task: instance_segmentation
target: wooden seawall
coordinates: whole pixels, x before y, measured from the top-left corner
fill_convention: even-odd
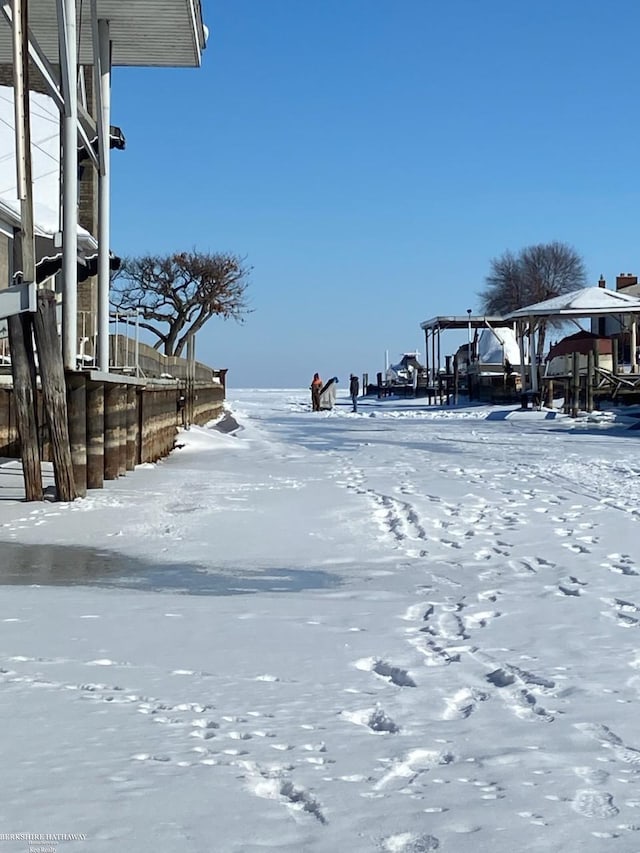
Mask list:
[[[105,374],[90,370],[67,374],[67,394],[68,420],[74,476],[79,494],[85,494],[88,488],[101,488],[104,481],[122,476],[137,464],[156,461],[168,455],[173,448],[178,429],[186,416],[189,423],[203,425],[222,414],[225,396],[224,371],[218,381],[210,371],[208,380],[186,382],[169,379],[143,379],[111,373]],[[19,458],[20,454],[12,387],[8,384],[0,387],[0,457]],[[49,437],[44,419],[39,417],[39,427],[43,461],[50,461]],[[180,394],[186,397],[184,411],[177,405]]]

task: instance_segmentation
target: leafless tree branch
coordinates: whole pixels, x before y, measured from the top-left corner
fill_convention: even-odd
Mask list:
[[[188,335],[199,330],[215,315],[241,322],[250,311],[247,301],[247,292],[251,267],[246,266],[245,259],[232,254],[194,251],[179,253],[166,256],[146,256],[124,259],[113,281],[110,299],[113,310],[117,312],[139,311],[141,318],[140,326],[148,330],[158,338],[155,348],[163,347],[165,355],[181,355],[186,345]]]

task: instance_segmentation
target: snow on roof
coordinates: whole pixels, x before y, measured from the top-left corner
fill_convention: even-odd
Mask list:
[[[41,236],[52,237],[59,229],[60,169],[60,114],[52,98],[36,92],[30,92],[31,147],[35,233]],[[4,213],[12,222],[20,221],[20,203],[17,193],[15,142],[14,87],[0,86],[0,214]],[[85,238],[84,243],[95,248],[96,242],[84,228],[78,227],[78,235]]]
[[[579,316],[583,317],[601,314],[624,313],[640,313],[640,299],[617,291],[613,291],[598,287],[587,287],[524,307],[510,314],[507,319],[524,318],[531,316]]]

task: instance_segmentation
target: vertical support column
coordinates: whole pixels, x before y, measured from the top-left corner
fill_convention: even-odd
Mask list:
[[[163,445],[162,456],[168,456],[173,449],[177,430],[176,425],[174,404],[175,396],[170,392],[164,392],[162,395],[162,441]]]
[[[447,406],[451,406],[451,356],[446,354],[445,358],[446,386]]]
[[[586,412],[592,412],[594,408],[594,355],[593,350],[589,350],[587,357],[586,398]]]
[[[143,407],[144,389],[140,388],[136,390],[136,419],[137,417],[136,427],[135,465],[140,464],[144,461],[143,458]]]
[[[149,395],[149,409],[150,413],[149,426],[149,439],[150,445],[151,461],[155,461],[161,457],[161,443],[159,435],[159,422],[158,414],[159,406],[158,404],[160,391],[151,391]]]
[[[135,376],[140,377],[140,350],[139,346],[140,342],[139,336],[140,326],[140,308],[135,308],[135,345],[134,356]]]
[[[614,375],[618,375],[619,371],[619,341],[618,337],[612,337],[612,371]]]
[[[632,374],[638,373],[637,350],[637,316],[632,314],[630,325],[630,370]]]
[[[78,122],[76,0],[57,0],[59,48],[61,70],[61,80],[64,99],[64,110],[62,118],[62,183],[63,289],[62,315],[63,323],[63,363],[66,370],[76,370],[77,330],[77,239],[78,217],[78,159],[77,152]]]
[[[28,44],[28,0],[12,0],[13,69],[17,192],[20,203],[21,226],[20,241],[20,259],[23,282],[32,286],[30,311],[35,311],[35,256],[31,144],[30,87]]]
[[[425,329],[425,366],[426,372],[427,388],[430,384],[430,372],[429,349],[429,333],[428,329]]]
[[[38,430],[35,414],[37,410],[37,399],[35,379],[35,364],[32,343],[32,322],[30,314],[24,313],[7,318],[10,345],[13,388],[13,398],[22,464],[26,501],[42,501],[43,495]]]
[[[434,392],[435,394],[436,376],[436,367],[435,344],[435,330],[432,330],[431,342],[432,346],[432,360],[433,382]]]
[[[37,300],[38,308],[33,321],[40,371],[44,409],[45,409],[51,442],[54,472],[58,501],[73,501],[78,495],[76,488],[71,455],[66,394],[66,384],[57,325],[55,296],[51,290],[43,290],[38,292]]]
[[[82,497],[86,496],[87,484],[87,425],[86,402],[86,383],[84,375],[80,373],[68,373],[66,394],[67,398],[68,425],[70,446],[74,480],[78,496]]]
[[[110,241],[110,132],[111,110],[111,46],[109,21],[97,19],[97,0],[91,0],[91,18],[93,41],[94,65],[94,90],[96,97],[96,119],[99,147],[98,202],[98,366],[104,373],[109,371],[109,339]]]
[[[104,390],[104,480],[118,479],[119,471],[119,435],[120,417],[118,405],[119,401],[119,386],[114,383],[105,383]]]
[[[571,417],[576,418],[579,413],[580,379],[579,368],[579,354],[575,352],[572,355],[572,367],[571,390]]]
[[[28,6],[26,0],[11,0],[15,124],[16,178],[17,193],[20,200],[21,228],[14,242],[20,251],[18,260],[24,281],[32,290],[30,301],[35,301],[35,267],[31,151],[28,45]],[[12,376],[26,501],[42,500],[41,458],[38,438],[36,373],[32,339],[32,317],[27,313],[8,318],[7,324],[10,344]]]
[[[521,390],[523,394],[526,390],[525,354],[524,339],[524,332],[523,323],[519,321],[517,324],[517,338],[519,347],[520,359],[520,368]]]
[[[535,343],[535,334],[534,317],[529,317],[529,351],[530,371],[531,389],[534,393],[538,391],[538,376],[537,349]]]
[[[118,476],[125,476],[127,468],[126,462],[127,458],[127,390],[126,386],[120,385],[118,388],[118,396],[117,400],[118,410],[118,446],[119,450],[118,457]]]
[[[187,339],[187,392],[186,407],[187,418],[186,427],[189,428],[194,421],[195,405],[195,334],[189,333]]]
[[[459,366],[458,361],[456,356],[454,354],[453,367],[453,384],[454,404],[458,406],[459,396]]]
[[[140,463],[144,463],[150,461],[149,457],[148,436],[148,424],[149,408],[148,404],[150,392],[143,388],[140,393],[139,404],[140,430],[140,444],[139,459]]]
[[[126,470],[134,470],[136,462],[136,436],[138,420],[137,403],[137,394],[135,385],[130,385],[126,387],[127,400],[126,413]]]
[[[87,416],[86,420],[87,438],[87,488],[92,489],[99,489],[103,487],[104,475],[104,458],[105,406],[104,387],[103,383],[90,383],[87,387]]]

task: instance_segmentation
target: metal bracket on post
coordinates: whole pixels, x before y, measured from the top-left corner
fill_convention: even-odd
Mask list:
[[[37,299],[36,286],[35,282],[27,282],[22,284],[0,289],[0,321],[12,316],[21,313],[29,312],[34,313],[37,308]]]

